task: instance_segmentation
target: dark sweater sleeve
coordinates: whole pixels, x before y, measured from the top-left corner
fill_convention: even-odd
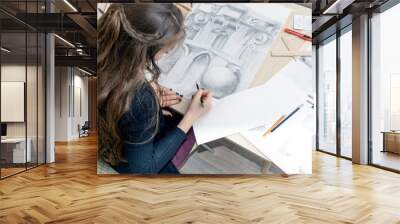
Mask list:
[[[157,112],[157,103],[152,92],[151,87],[146,87],[137,93],[137,94],[131,105],[130,109],[121,119],[119,123],[119,130],[124,140],[124,158],[127,159],[129,172],[134,173],[159,173],[162,168],[172,159],[179,147],[186,138],[186,134],[176,126],[168,130],[168,132],[159,135],[159,128],[156,124],[155,119],[160,116]]]

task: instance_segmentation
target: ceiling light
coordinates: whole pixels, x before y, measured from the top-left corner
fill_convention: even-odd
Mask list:
[[[65,39],[60,36],[56,34],[53,35],[62,41],[66,44],[73,48],[75,48],[75,45]]]
[[[4,47],[1,47],[1,49],[0,47],[1,51],[3,51],[7,53],[10,53],[12,51]]]
[[[90,76],[93,75],[93,74],[85,70],[78,67],[77,66],[78,70],[79,70],[84,73]]]
[[[324,11],[322,14],[342,14],[344,9],[346,8],[354,2],[356,0],[337,0],[325,10]]]
[[[65,4],[67,4],[73,11],[78,12],[78,10],[67,0],[63,0]]]
[[[83,50],[84,49],[78,48],[77,47],[76,51],[78,55],[86,55]]]
[[[337,8],[337,5],[340,1],[341,0],[337,0],[325,10],[324,11],[322,14],[327,14],[331,12],[331,10],[335,8],[336,6]]]

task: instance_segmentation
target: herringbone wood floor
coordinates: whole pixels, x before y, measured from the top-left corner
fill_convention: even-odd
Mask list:
[[[348,161],[317,152],[314,153],[314,174],[310,176],[295,175],[290,177],[272,176],[222,176],[163,177],[96,176],[96,142],[94,137],[66,144],[57,144],[56,163],[40,167],[7,179],[0,181],[0,223],[184,223],[393,223],[400,223],[400,175],[372,167],[353,165]]]

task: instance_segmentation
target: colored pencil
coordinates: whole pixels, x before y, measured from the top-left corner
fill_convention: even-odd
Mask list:
[[[285,115],[283,115],[267,130],[262,136],[264,137],[270,133],[271,133],[272,130],[285,118]]]
[[[202,106],[204,107],[204,103],[203,96],[201,96],[200,101]],[[198,84],[196,82],[196,87],[198,91],[200,89]]]
[[[298,112],[303,105],[302,103],[300,106],[299,106],[286,117],[276,126],[271,130],[271,134],[273,132],[279,127],[292,116],[297,112]]]

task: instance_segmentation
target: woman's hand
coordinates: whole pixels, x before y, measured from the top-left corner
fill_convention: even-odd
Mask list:
[[[159,87],[161,88],[161,92],[159,96],[159,100],[161,108],[166,107],[172,106],[177,104],[181,102],[182,98],[182,96],[171,90],[163,87]]]
[[[198,90],[194,96],[193,95],[191,103],[186,113],[181,121],[178,125],[178,127],[186,133],[190,129],[194,122],[211,109],[212,103],[212,92],[208,91],[200,90]]]
[[[193,95],[191,103],[187,111],[185,116],[190,116],[194,121],[201,117],[201,116],[209,111],[211,107],[212,103],[212,92],[208,91],[200,90],[198,90],[195,95]]]

